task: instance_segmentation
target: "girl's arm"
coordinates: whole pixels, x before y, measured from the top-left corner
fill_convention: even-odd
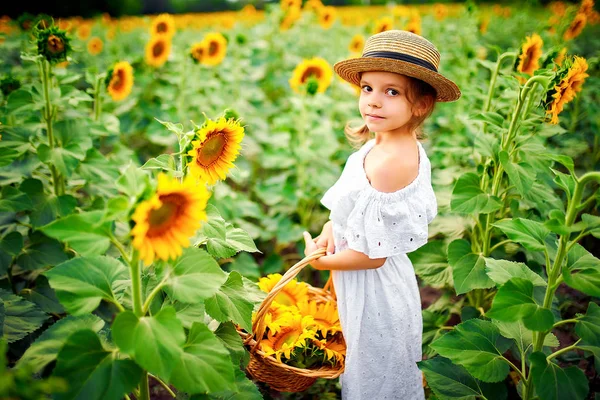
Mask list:
[[[375,269],[381,267],[385,262],[387,258],[382,258],[372,259],[363,253],[351,249],[347,249],[331,255],[323,256],[318,259],[311,262],[310,265],[317,270],[354,270]],[[306,244],[305,253],[308,256],[318,249],[318,248],[308,232],[304,232],[305,244]]]

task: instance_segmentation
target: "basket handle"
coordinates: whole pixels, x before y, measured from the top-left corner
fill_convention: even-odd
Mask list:
[[[255,320],[252,327],[252,330],[255,334],[256,342],[252,350],[253,352],[257,348],[264,333],[266,328],[263,320],[272,302],[281,290],[307,265],[312,261],[318,259],[326,254],[326,248],[319,248],[319,249],[292,266],[283,276],[279,282],[273,287],[261,304],[257,312]]]

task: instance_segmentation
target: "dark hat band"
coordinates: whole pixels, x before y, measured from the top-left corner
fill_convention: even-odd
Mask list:
[[[396,52],[382,51],[373,51],[363,54],[362,57],[388,58],[411,63],[428,69],[434,72],[438,72],[436,67],[432,64],[422,59],[406,54]]]

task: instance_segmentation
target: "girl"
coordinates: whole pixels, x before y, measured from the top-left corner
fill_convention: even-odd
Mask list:
[[[347,347],[344,373],[340,377],[343,400],[367,399],[372,400],[390,399],[409,400],[424,399],[422,375],[416,363],[422,359],[422,320],[419,288],[408,253],[424,245],[428,239],[428,225],[437,214],[437,201],[431,185],[429,160],[417,134],[418,129],[433,110],[436,102],[456,101],[461,94],[457,85],[438,73],[440,54],[435,46],[421,36],[405,31],[391,30],[374,35],[367,40],[361,57],[341,61],[334,65],[336,73],[347,81],[360,86],[359,110],[366,125],[355,131],[346,126],[346,133],[351,141],[361,143],[361,147],[349,157],[339,180],[325,193],[321,201],[332,213],[318,238],[312,239],[308,232],[304,232],[307,256],[321,247],[327,247],[327,254],[310,264],[318,270],[330,270],[338,300],[339,317]],[[370,132],[375,132],[375,138],[370,140]]]

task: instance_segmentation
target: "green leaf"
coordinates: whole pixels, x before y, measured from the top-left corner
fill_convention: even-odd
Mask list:
[[[30,198],[26,194],[15,188],[11,186],[3,186],[0,198],[0,212],[11,212],[16,213],[22,211],[30,210],[33,206]]]
[[[586,398],[589,390],[588,381],[583,371],[575,366],[571,366],[564,369],[552,362],[548,363],[545,354],[539,351],[531,354],[529,357],[531,368],[531,374],[535,388],[540,400],[548,400],[563,399],[582,400]]]
[[[23,89],[19,89],[10,93],[7,99],[6,108],[6,112],[9,114],[26,113],[24,112],[30,113],[36,109],[35,105],[33,101],[31,93],[27,90]]]
[[[551,168],[550,169],[555,175],[554,182],[566,192],[568,198],[572,198],[574,192],[576,181],[575,183],[575,178],[571,175],[565,174],[561,172]]]
[[[233,259],[231,263],[227,264],[228,271],[236,271],[243,276],[256,280],[261,276],[260,267],[252,255],[245,252],[241,252]]]
[[[562,269],[562,275],[565,283],[569,286],[586,294],[591,296],[600,297],[600,260],[595,257],[582,246],[577,244],[568,252],[567,267]]]
[[[166,121],[162,121],[157,118],[154,119],[164,126],[170,131],[176,134],[178,138],[180,137],[184,134],[183,129],[183,124],[179,123],[175,124],[171,122]]]
[[[586,227],[586,231],[589,231],[594,237],[599,238],[600,238],[600,217],[585,213],[586,214],[582,214],[581,218]]]
[[[499,330],[502,335],[507,338],[514,339],[519,349],[524,353],[528,347],[533,345],[533,331],[526,328],[522,321],[509,322],[496,320],[495,319],[491,321]],[[544,339],[543,346],[556,347],[560,344],[556,336],[549,332]]]
[[[98,150],[94,148],[90,148],[87,152],[83,161],[79,166],[78,172],[87,182],[91,186],[105,185],[109,186],[111,194],[114,194],[115,190],[115,183],[121,174],[117,165]]]
[[[483,256],[479,254],[470,253],[463,256],[456,260],[456,255],[465,250],[464,242],[459,241],[455,241],[449,244],[448,250],[449,258],[453,260],[452,270],[455,289],[457,295],[465,293],[477,288],[490,288],[495,286],[493,281],[487,275],[485,271],[485,260]]]
[[[498,382],[504,379],[509,371],[509,366],[503,359],[502,354],[510,348],[511,341],[501,336],[498,329],[491,322],[478,319],[470,319],[454,327],[456,328],[429,345],[441,355],[450,359],[455,363],[463,366],[476,378],[486,382]]]
[[[212,317],[220,322],[232,321],[240,326],[248,332],[251,332],[251,316],[254,306],[253,302],[248,300],[248,294],[243,284],[242,277],[239,273],[232,271],[226,281],[215,295],[205,301],[206,312]]]
[[[536,173],[530,164],[522,162],[523,163],[515,163],[510,159],[507,151],[503,150],[499,152],[499,159],[507,174],[511,183],[515,186],[519,194],[525,198],[529,199],[530,188],[531,188],[536,178]]]
[[[546,286],[547,284],[543,278],[530,269],[526,264],[518,262],[514,262],[506,260],[499,260],[487,257],[485,257],[486,269],[487,275],[498,285],[502,285],[512,278],[517,277],[526,279],[532,282],[536,286]]]
[[[219,265],[206,251],[194,247],[185,249],[182,256],[178,258],[175,265],[169,269],[169,276],[166,282],[166,290],[170,297],[179,301],[186,303],[195,303],[200,302],[214,295],[227,280],[227,274],[223,272]]]
[[[88,329],[83,329],[75,332],[69,336],[64,346],[60,351],[57,358],[57,363],[53,375],[64,378],[69,384],[69,389],[67,393],[55,394],[57,400],[77,399],[96,400],[119,400],[136,388],[142,376],[142,370],[131,360],[119,360],[113,352],[104,349],[96,333]]]
[[[129,355],[142,367],[152,373],[168,381],[179,362],[182,355],[182,347],[186,340],[183,326],[177,318],[175,308],[167,307],[161,310],[154,316],[138,318],[133,312],[127,311],[118,314],[112,326],[113,339],[122,352]]]
[[[230,223],[227,226],[227,243],[233,246],[237,251],[254,252],[260,252],[257,248],[254,242],[247,232],[242,229],[233,227]]]
[[[40,372],[46,365],[55,360],[60,350],[67,340],[70,334],[82,329],[90,329],[95,332],[99,332],[105,324],[99,317],[89,314],[79,316],[68,316],[58,321],[48,328],[44,332],[25,352],[17,363],[17,367],[22,367],[26,365],[34,373]]]
[[[38,231],[36,231],[29,236],[30,242],[24,249],[17,259],[16,262],[22,269],[31,271],[53,266],[61,263],[69,259],[63,250],[63,245],[55,239],[50,238]]]
[[[463,257],[471,253],[472,253],[471,244],[467,240],[463,239],[457,239],[453,241],[448,245],[447,253],[448,263],[453,266]]]
[[[246,355],[246,349],[244,348],[242,340],[233,323],[229,322],[225,322],[220,324],[216,331],[214,332],[215,336],[219,339],[228,351],[234,365],[238,365],[240,360]]]
[[[424,374],[428,384],[435,394],[440,399],[470,399],[474,396],[490,399],[506,399],[507,395],[506,385],[499,383],[486,383],[473,378],[465,368],[459,365],[455,365],[447,358],[437,356],[433,358],[417,362],[418,367]]]
[[[17,256],[21,251],[23,247],[23,236],[17,231],[13,231],[6,235],[0,242],[0,249],[13,257]]]
[[[83,256],[100,255],[106,252],[110,245],[111,221],[105,221],[103,218],[106,213],[102,210],[86,212],[78,214],[74,214],[57,220],[40,228],[40,230],[49,236],[65,242],[77,252]]]
[[[4,307],[4,315],[3,334],[9,343],[19,340],[41,327],[48,318],[48,316],[34,304],[22,298],[0,288],[0,298]]]
[[[157,157],[149,159],[141,168],[147,170],[157,169],[166,171],[171,172],[175,172],[177,169],[175,158],[169,154],[162,154]]]
[[[465,173],[457,181],[453,189],[451,201],[451,211],[466,214],[487,214],[499,210],[503,204],[497,196],[493,196],[483,192],[480,187],[480,177],[475,173]]]
[[[509,280],[499,288],[494,298],[491,309],[486,314],[487,317],[504,321],[512,322],[521,319],[527,328],[532,330],[539,331],[549,330],[554,323],[554,316],[550,310],[539,305],[534,297],[534,290],[537,292],[535,297],[543,297],[546,288],[541,287],[534,287],[531,280],[516,277]]]
[[[37,228],[48,224],[60,217],[64,217],[73,213],[77,205],[77,201],[72,195],[66,195],[56,196],[52,194],[49,195],[45,194],[43,184],[40,180],[30,178],[23,181],[20,186],[20,190],[28,195],[32,202],[32,209],[30,215],[31,224]]]
[[[448,263],[444,249],[445,243],[439,239],[434,241],[430,241],[416,251],[409,254],[411,260],[416,274],[426,285],[436,288],[451,287],[454,285],[452,274],[452,269]]]
[[[189,333],[187,342],[184,347],[184,351],[175,364],[170,382],[178,388],[189,393],[213,392],[225,390],[235,390],[233,365],[226,348],[204,324],[194,323]]]
[[[148,174],[142,170],[138,168],[132,163],[130,163],[125,170],[122,175],[117,181],[117,187],[119,191],[134,199],[141,197],[144,192],[150,187],[150,182]]]
[[[92,257],[81,257],[75,258],[61,264],[46,272],[45,274],[61,303],[72,315],[79,315],[92,312],[97,308],[102,300],[117,302],[114,291],[121,281],[129,280],[129,271],[121,262],[113,258],[104,256],[94,256]]]
[[[580,319],[578,321],[575,326],[575,331],[580,338],[596,346],[600,346],[600,307],[595,303],[590,301],[585,315]]]
[[[544,249],[545,239],[550,232],[543,224],[539,222],[521,218],[516,218],[512,219],[504,219],[492,224],[494,226],[500,229],[512,240],[521,244],[530,251],[543,251]]]
[[[499,114],[495,112],[481,112],[474,115],[470,116],[469,120],[482,121],[492,125],[502,128],[506,118]]]
[[[574,168],[574,162],[572,158],[570,156],[562,154],[558,154],[547,152],[546,152],[541,155],[545,158],[558,162],[567,168],[572,175],[576,174],[575,173]]]
[[[32,289],[27,288],[23,289],[19,294],[29,301],[33,302],[45,312],[51,314],[64,314],[65,310],[59,301],[53,289],[49,285],[47,278],[40,274],[35,281],[35,285]]]

